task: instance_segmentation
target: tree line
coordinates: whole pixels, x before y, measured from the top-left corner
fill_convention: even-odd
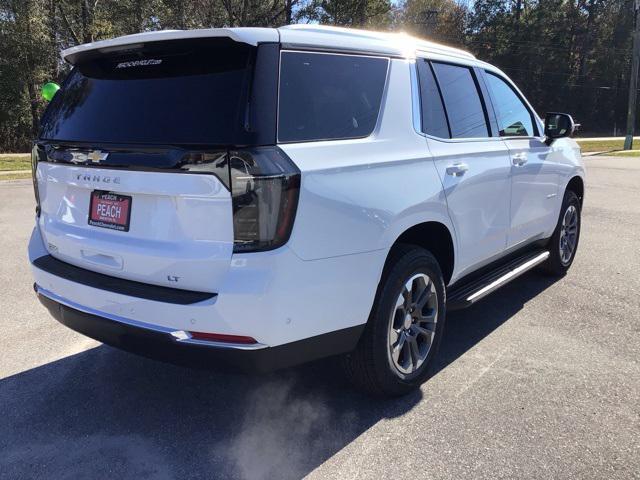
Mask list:
[[[60,60],[59,52],[65,48],[87,42],[150,30],[251,26],[278,26],[294,23],[314,23],[393,31],[405,31],[427,39],[469,50],[478,57],[500,67],[518,84],[540,114],[550,110],[572,113],[586,134],[620,134],[624,129],[630,69],[633,23],[633,0],[470,0],[358,0],[0,0],[0,151],[27,151],[38,128],[38,120],[45,106],[39,88],[47,81],[61,82],[70,67]]]

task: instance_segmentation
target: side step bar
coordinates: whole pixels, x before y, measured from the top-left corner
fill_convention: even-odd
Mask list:
[[[519,257],[488,272],[480,277],[459,286],[455,285],[447,294],[447,310],[456,310],[468,307],[529,270],[544,262],[550,255],[549,251],[543,251],[539,250]]]

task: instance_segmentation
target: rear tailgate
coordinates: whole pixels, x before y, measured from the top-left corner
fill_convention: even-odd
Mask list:
[[[231,194],[225,185],[214,175],[108,169],[41,162],[36,168],[41,206],[39,225],[47,248],[51,255],[73,265],[117,277],[163,286],[216,293],[229,266],[233,249],[233,228]],[[107,221],[101,226],[94,207],[94,222],[90,215],[92,193],[97,191],[116,194],[108,198],[131,197],[127,201],[116,205],[120,210],[113,222]],[[128,229],[113,227],[110,223],[119,223],[128,223]]]
[[[233,205],[230,191],[228,149],[235,145],[273,144],[275,140],[275,102],[278,44],[266,44],[255,47],[224,36],[217,38],[189,38],[138,42],[113,49],[91,49],[73,57],[75,66],[45,112],[35,151],[37,184],[41,205],[38,223],[49,254],[72,265],[124,279],[180,289],[217,293],[230,264],[234,243]],[[270,81],[254,81],[254,77]]]

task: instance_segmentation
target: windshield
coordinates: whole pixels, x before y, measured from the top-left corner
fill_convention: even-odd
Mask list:
[[[40,135],[40,139],[72,142],[135,144],[234,145],[246,143],[248,133],[244,129],[248,92],[256,48],[224,38],[158,42],[135,46],[125,52],[104,55],[85,61],[74,68],[61,89],[55,96],[44,115]]]

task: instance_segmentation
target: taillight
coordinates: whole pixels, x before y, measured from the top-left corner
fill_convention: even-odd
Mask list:
[[[182,170],[192,173],[213,174],[229,189],[228,151],[224,150],[218,150],[216,151],[203,151],[199,152],[195,151],[188,152],[182,156],[181,160],[177,166]]]
[[[229,152],[230,179],[233,208],[234,240],[234,252],[240,253],[275,249],[285,244],[291,233],[297,207],[300,185],[300,171],[279,147],[258,147]]]
[[[38,187],[37,176],[37,168],[38,164],[39,152],[38,146],[34,143],[31,154],[32,179],[33,183],[34,192],[36,203],[36,215],[39,216],[41,211],[40,204],[40,200]]]

